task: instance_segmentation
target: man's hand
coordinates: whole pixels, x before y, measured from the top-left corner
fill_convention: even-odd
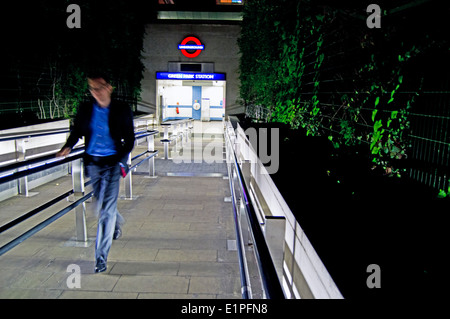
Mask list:
[[[66,156],[71,152],[71,148],[69,147],[64,147],[66,148],[62,148],[59,152],[56,153],[56,157],[62,157]]]

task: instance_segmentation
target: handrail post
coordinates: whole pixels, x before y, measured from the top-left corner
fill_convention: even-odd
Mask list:
[[[168,140],[169,136],[168,137],[169,124],[164,124],[164,134],[163,138],[164,142],[164,158],[165,160],[169,159],[169,144]]]
[[[183,123],[182,121],[184,120],[181,120],[181,122],[177,124],[177,139],[181,140],[180,141],[181,149],[183,146],[183,138],[182,131]]]
[[[163,137],[164,139],[168,139],[168,135],[169,125],[167,124],[165,125],[164,126],[164,135]]]
[[[83,161],[81,158],[72,162],[72,181],[74,193],[75,201],[84,196],[85,189],[84,186],[84,168]],[[86,212],[85,202],[75,208],[76,222],[76,237],[77,241],[87,242]]]
[[[187,143],[189,142],[188,139],[188,126],[189,120],[185,120],[184,124],[183,133],[185,142]]]
[[[148,146],[147,150],[151,152],[155,151],[154,150],[154,135],[152,134],[153,135],[148,135],[147,138],[147,148]]]
[[[147,146],[148,146],[147,150],[149,153],[155,151],[154,146],[154,134],[147,136]],[[149,176],[151,177],[155,177],[155,159],[153,155],[152,157],[149,161]]]
[[[15,141],[16,155],[16,159],[17,161],[21,161],[25,160],[25,156],[26,150],[25,144],[27,141],[27,139],[16,139]],[[28,197],[29,196],[28,185],[28,176],[25,176],[19,179],[18,180],[18,194]],[[25,169],[29,167],[27,166],[26,165]],[[17,170],[20,171],[20,169]]]
[[[185,144],[186,140],[185,132],[185,128],[186,122],[188,120],[183,120],[183,121],[180,125],[180,136],[181,134],[182,148]]]
[[[131,200],[132,198],[132,171],[131,169],[125,177],[124,180],[125,195],[125,199],[127,199]],[[131,165],[131,153],[130,153],[127,160],[127,163],[130,167]]]
[[[173,150],[177,153],[179,151],[178,146],[179,148],[178,141],[179,136],[178,133],[179,127],[179,123],[174,123],[173,126],[172,138],[175,140],[175,150]]]

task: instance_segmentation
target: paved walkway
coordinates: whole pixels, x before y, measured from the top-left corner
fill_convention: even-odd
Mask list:
[[[161,154],[155,161],[157,178],[151,178],[139,173],[147,168],[143,165],[133,177],[133,200],[120,199],[118,208],[127,221],[123,229],[123,237],[113,242],[108,261],[108,270],[104,273],[94,275],[94,243],[96,232],[97,220],[90,211],[90,203],[87,203],[87,220],[89,243],[81,246],[72,239],[75,233],[75,216],[71,212],[0,257],[0,298],[224,298],[240,298],[240,284],[237,254],[233,247],[235,236],[231,204],[223,200],[229,194],[226,164],[216,160],[223,157],[223,137],[220,133],[222,123],[206,123],[196,122],[191,147],[191,154],[174,154],[174,161],[164,159],[159,137],[154,141]],[[0,224],[4,224],[4,217],[19,212],[23,213],[71,188],[71,177],[65,177],[33,190],[40,193],[31,198],[16,197],[0,203]],[[66,205],[67,200],[10,231],[0,234],[0,246]],[[69,268],[72,264],[82,272],[79,278],[80,288],[71,288],[77,281]],[[194,162],[195,152],[204,154],[202,160]],[[134,151],[137,155],[143,146],[137,146]]]

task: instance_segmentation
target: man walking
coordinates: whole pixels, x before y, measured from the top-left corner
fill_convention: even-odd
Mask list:
[[[107,258],[113,239],[118,239],[122,232],[121,227],[124,221],[117,209],[117,202],[120,184],[120,176],[126,175],[127,161],[129,154],[133,148],[135,139],[134,132],[133,115],[128,105],[112,98],[113,87],[103,75],[88,76],[89,89],[94,99],[90,102],[81,104],[76,115],[71,133],[66,143],[56,155],[61,156],[67,156],[80,138],[85,136],[85,154],[84,161],[88,174],[92,179],[96,210],[99,214],[95,253],[96,262],[95,273],[104,272],[107,268]]]

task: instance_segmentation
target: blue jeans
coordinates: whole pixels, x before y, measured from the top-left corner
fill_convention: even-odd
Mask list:
[[[111,246],[115,229],[120,228],[124,221],[117,209],[117,203],[120,185],[120,167],[118,163],[114,164],[97,164],[91,163],[87,165],[88,174],[93,181],[94,200],[95,202],[94,208],[99,217],[96,241],[95,252],[96,261],[100,260],[107,261],[107,257]]]

